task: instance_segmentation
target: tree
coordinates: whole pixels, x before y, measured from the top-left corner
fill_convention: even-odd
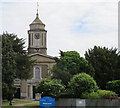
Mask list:
[[[51,80],[50,78],[46,78],[42,80],[41,80],[39,84],[37,85],[35,89],[37,93],[41,93],[43,95],[41,96],[46,96],[59,97],[64,90],[65,89],[63,85],[62,85],[60,80],[54,79]]]
[[[14,86],[14,82],[13,82],[15,77],[16,69],[15,55],[15,51],[14,53],[10,39],[10,37],[8,37],[4,35],[3,34],[2,41],[2,68],[3,66],[2,71],[2,84],[3,84],[2,88],[3,94],[2,92],[3,96],[3,99],[6,98],[9,100],[13,98],[13,92],[15,92]],[[12,97],[9,97],[10,96]]]
[[[107,90],[111,90],[115,92],[120,96],[120,80],[115,80],[107,82],[106,87]]]
[[[88,51],[86,51],[85,56],[85,57],[88,61],[93,67],[95,70],[95,74],[94,78],[96,81],[98,85],[98,87],[99,85],[101,89],[105,89],[106,82],[113,80],[115,80],[120,79],[120,57],[117,53],[117,49],[112,49],[114,48],[109,49],[105,47],[96,46],[95,45],[93,49],[88,49]]]
[[[27,80],[27,79],[31,78],[32,74],[30,71],[30,70],[33,65],[34,61],[33,62],[27,54],[22,55],[18,55],[17,53],[16,60],[16,64],[17,62],[16,67],[17,67],[16,70],[17,71],[16,74],[16,78],[18,78],[22,80],[23,79]]]
[[[82,57],[80,57],[79,53],[75,51],[68,51],[66,52],[60,51],[60,58],[55,58],[56,62],[57,62],[56,65],[53,66],[52,70],[53,74],[53,78],[60,79],[61,79],[63,84],[67,86],[67,85],[70,80],[70,77],[71,79],[73,75],[83,72],[90,74],[92,76],[94,76],[94,70],[91,65],[89,65],[87,60],[86,60]]]
[[[5,35],[8,37],[10,37],[11,45],[12,43],[12,48],[15,53],[16,68],[16,78],[23,79],[29,79],[27,78],[31,77],[30,68],[30,66],[32,66],[34,62],[35,61],[32,61],[28,55],[26,50],[25,49],[24,45],[25,43],[23,38],[20,39],[16,36],[18,35],[10,34],[6,33]]]
[[[81,97],[83,93],[87,93],[85,92],[90,93],[91,93],[98,90],[98,87],[96,83],[93,78],[89,75],[85,73],[79,73],[81,74],[74,75],[74,76],[69,83],[69,85],[71,92],[73,95],[73,96],[77,97]]]
[[[97,90],[97,92],[94,92],[94,91],[90,93],[86,92],[85,91],[82,95],[82,98],[89,99],[100,99],[98,98],[105,99],[117,99],[117,94],[115,92],[107,90]]]
[[[2,80],[3,88],[2,86],[3,92],[3,98],[6,99],[10,100],[11,101],[13,97],[13,95],[15,92],[14,79],[16,78],[25,79],[29,78],[31,74],[30,73],[30,67],[33,63],[34,62],[29,59],[31,58],[27,56],[26,50],[24,50],[24,41],[23,39],[19,39],[16,35],[13,34],[3,33],[2,38]]]

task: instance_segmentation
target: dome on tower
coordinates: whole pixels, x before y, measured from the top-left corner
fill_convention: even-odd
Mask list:
[[[38,12],[37,12],[35,20],[30,24],[30,30],[36,30],[34,29],[39,30],[37,29],[41,30],[39,29],[44,30],[45,28],[45,24],[40,20],[38,16]]]
[[[44,25],[44,23],[40,20],[38,16],[39,16],[37,12],[35,20],[30,24],[40,24]]]
[[[42,21],[39,19],[38,14],[37,12],[35,20],[31,23],[34,24],[40,24],[44,25]]]

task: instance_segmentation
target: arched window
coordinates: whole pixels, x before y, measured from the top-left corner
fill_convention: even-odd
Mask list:
[[[35,67],[35,79],[40,79],[41,78],[40,67]]]

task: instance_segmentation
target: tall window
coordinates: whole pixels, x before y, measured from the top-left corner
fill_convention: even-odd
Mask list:
[[[32,46],[33,44],[33,32],[32,34]]]
[[[35,72],[34,76],[35,74],[35,79],[40,79],[41,77],[40,67],[35,67]]]
[[[42,47],[43,45],[43,32],[42,34]]]

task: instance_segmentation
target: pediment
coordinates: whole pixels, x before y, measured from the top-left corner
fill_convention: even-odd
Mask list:
[[[29,57],[30,55],[32,60],[36,60],[36,62],[43,63],[55,63],[55,61],[53,57],[48,55],[44,55],[39,53],[35,53],[33,54],[29,54]]]

